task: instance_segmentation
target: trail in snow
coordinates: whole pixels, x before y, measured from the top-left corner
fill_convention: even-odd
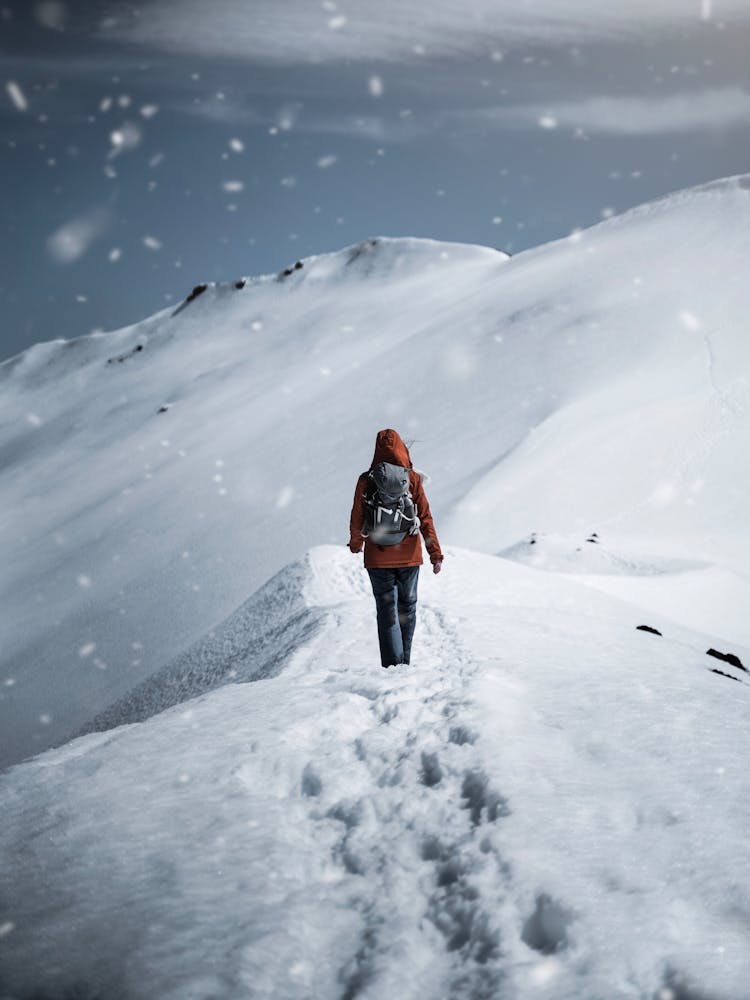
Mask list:
[[[420,603],[415,665],[383,671],[378,665],[375,614],[359,559],[311,566],[313,596],[322,606],[315,635],[298,636],[295,609],[289,607],[289,627],[300,643],[280,676],[224,689],[153,718],[148,725],[183,735],[136,742],[138,726],[86,737],[34,761],[11,804],[9,834],[32,840],[7,901],[17,926],[4,942],[11,978],[0,982],[21,999],[39,989],[105,990],[110,999],[216,995],[231,998],[249,986],[253,1000],[308,1000],[312,996],[348,1000],[397,996],[402,1000],[449,997],[484,1000],[495,997],[503,978],[503,952],[497,917],[505,896],[506,866],[485,836],[488,826],[502,821],[510,808],[483,769],[475,748],[477,734],[468,713],[470,680],[476,668],[449,617],[439,608]],[[70,792],[55,809],[53,821],[67,832],[47,856],[33,826],[62,780]],[[347,925],[334,945],[315,926],[326,896],[333,905],[332,927]],[[174,927],[175,911],[195,912],[214,907],[210,932],[200,917],[195,929]],[[145,925],[169,927],[169,955],[156,954]],[[237,943],[217,963],[217,943],[228,912]],[[116,936],[103,940],[98,927],[114,907],[120,914]],[[303,873],[290,877],[285,852],[301,851]],[[223,907],[208,886],[218,874],[225,897]],[[55,945],[40,957],[35,940],[39,932]],[[147,882],[123,878],[124,870],[148,871]],[[111,810],[91,806],[99,792],[111,799]],[[70,906],[84,921],[70,934]],[[98,941],[96,963],[81,939]],[[274,842],[253,838],[260,822]],[[110,899],[98,898],[102,878],[110,884]],[[169,746],[182,746],[176,766],[170,762]],[[185,949],[194,951],[186,972],[180,962]],[[98,846],[87,852],[84,846],[95,829]],[[199,927],[209,935],[199,946],[194,936]],[[207,966],[217,971],[196,976],[194,968]],[[282,777],[277,808],[272,787]],[[197,813],[176,803],[191,798]],[[287,580],[281,577],[275,587],[283,596]],[[17,809],[28,796],[31,812]],[[125,943],[129,973],[122,973]],[[218,695],[210,720],[204,714]],[[54,854],[59,842],[66,862]],[[210,781],[212,795],[199,793]],[[179,829],[179,845],[168,840]],[[101,749],[106,763],[95,763]]]
[[[378,664],[374,605],[360,561],[341,548],[322,547],[278,578],[246,615],[284,603],[293,578],[316,622],[315,632],[298,635],[298,604],[287,603],[290,634],[299,638],[280,672],[249,683],[229,683],[144,721],[87,736],[10,770],[0,781],[0,927],[0,994],[15,998],[105,996],[111,1000],[253,999],[258,1000],[479,1000],[650,1000],[666,987],[683,997],[739,1000],[750,975],[745,917],[750,911],[746,832],[747,686],[714,675],[703,638],[656,617],[663,638],[636,631],[638,609],[564,578],[475,553],[447,550],[446,571],[422,579],[413,666],[383,671]],[[235,666],[252,674],[252,642],[237,632]],[[216,633],[217,651],[233,630]]]
[[[415,998],[440,994],[478,999],[495,997],[502,981],[502,944],[496,915],[505,895],[506,867],[484,835],[487,826],[507,816],[509,805],[484,772],[474,746],[477,735],[465,713],[470,677],[476,669],[449,620],[439,608],[421,607],[417,664],[376,675],[371,667],[354,672],[342,662],[323,679],[368,700],[374,726],[356,737],[355,749],[369,776],[358,798],[327,804],[322,817],[336,816],[344,826],[334,854],[349,874],[377,874],[365,883],[366,890],[353,902],[362,916],[361,944],[347,969],[343,998],[390,995]],[[356,635],[362,627],[360,609],[341,609],[315,645],[325,645],[332,635]],[[412,954],[418,968],[413,984],[405,983],[403,965],[392,958]],[[323,785],[320,776],[308,772],[309,792],[317,799]],[[421,926],[422,946],[406,945]],[[414,913],[404,913],[403,900],[414,900]],[[311,805],[311,820],[319,816],[315,805]]]

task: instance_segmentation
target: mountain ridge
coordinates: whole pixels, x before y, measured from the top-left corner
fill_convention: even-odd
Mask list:
[[[354,480],[369,459],[377,429],[395,425],[412,443],[416,463],[433,475],[430,498],[443,541],[490,552],[501,551],[536,531],[567,536],[572,546],[583,531],[600,530],[622,556],[687,559],[727,569],[726,586],[741,595],[750,540],[743,513],[748,484],[736,455],[749,447],[746,324],[750,301],[742,270],[750,252],[750,197],[741,177],[710,191],[690,192],[506,261],[499,251],[406,239],[377,244],[348,264],[357,247],[316,258],[280,282],[270,277],[242,290],[228,288],[211,303],[200,297],[173,319],[168,310],[114,333],[32,348],[4,370],[0,400],[0,536],[7,555],[0,593],[7,611],[2,636],[0,723],[9,735],[3,762],[43,749],[140,684],[225,619],[271,576],[314,544],[344,543]],[[730,621],[735,642],[745,634]]]

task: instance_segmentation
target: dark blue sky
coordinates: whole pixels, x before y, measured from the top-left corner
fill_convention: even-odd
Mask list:
[[[405,5],[383,0],[376,16],[364,0],[274,3],[270,0],[155,0],[147,4],[45,2],[0,4],[3,249],[0,295],[3,320],[0,357],[7,357],[35,342],[123,326],[183,298],[195,283],[276,271],[299,257],[339,248],[372,235],[412,235],[486,244],[518,252],[678,188],[750,169],[750,0],[720,3],[635,0],[618,14],[591,0],[473,0]]]

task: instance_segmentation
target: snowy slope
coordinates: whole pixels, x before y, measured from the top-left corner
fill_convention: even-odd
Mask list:
[[[276,606],[279,643],[290,646],[280,673],[251,683],[231,684],[137,724],[87,736],[10,770],[0,782],[0,995],[12,997],[106,997],[110,1000],[238,1000],[382,1000],[499,1000],[746,1000],[750,993],[750,860],[748,856],[748,674],[705,656],[709,638],[655,617],[663,637],[639,631],[640,610],[555,572],[449,547],[445,574],[424,577],[412,668],[377,669],[376,638],[361,561],[338,547],[321,547],[279,574],[264,590],[265,607]],[[302,607],[317,622],[314,634],[299,636]],[[253,653],[236,643],[235,665],[241,671]],[[248,605],[241,620],[250,629],[259,606]],[[736,680],[710,672],[716,664]]]
[[[626,561],[698,565],[684,601],[670,585],[662,605],[676,621],[689,623],[705,592],[714,595],[698,627],[733,642],[750,642],[750,625],[742,613],[715,618],[710,608],[741,607],[747,593],[748,517],[748,402],[746,317],[750,314],[750,290],[744,276],[750,247],[750,181],[737,178],[665,199],[566,240],[509,259],[491,249],[414,240],[380,240],[306,261],[290,274],[209,288],[174,317],[166,312],[119,332],[39,345],[0,366],[0,538],[3,545],[0,725],[2,764],[61,740],[196,643],[270,577],[312,544],[343,542],[355,476],[369,463],[375,431],[393,425],[414,442],[414,460],[434,477],[430,495],[442,539],[495,554],[537,532],[556,533],[574,552],[587,532],[599,531],[613,554]]]

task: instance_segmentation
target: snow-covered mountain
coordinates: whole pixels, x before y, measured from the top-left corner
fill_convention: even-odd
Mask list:
[[[0,366],[0,536],[3,549],[0,690],[0,764],[9,764],[85,730],[88,734],[7,771],[0,784],[0,998],[365,1000],[496,1000],[749,1000],[750,872],[746,846],[750,614],[748,486],[750,177],[738,177],[673,196],[512,260],[492,249],[407,239],[377,239],[287,268],[287,273],[198,289],[183,306],[115,333],[39,345]],[[424,574],[412,667],[380,670],[370,588],[360,560],[343,547],[356,475],[369,464],[376,430],[396,426],[432,479],[427,488],[447,561],[440,577]]]
[[[431,498],[443,538],[455,544],[501,553],[537,532],[564,536],[573,553],[591,530],[620,558],[648,563],[690,560],[695,570],[682,575],[687,604],[664,597],[662,610],[738,641],[750,642],[746,571],[748,551],[748,360],[750,179],[741,177],[684,192],[511,260],[491,249],[410,239],[381,239],[305,261],[289,273],[208,288],[173,316],[169,310],[118,332],[38,345],[0,366],[0,503],[3,552],[0,727],[4,735],[1,763],[8,763],[65,737],[206,634],[274,573],[315,544],[344,542],[353,481],[370,460],[375,431],[393,425],[414,442],[415,460],[435,479]],[[608,578],[635,600],[642,588]]]

